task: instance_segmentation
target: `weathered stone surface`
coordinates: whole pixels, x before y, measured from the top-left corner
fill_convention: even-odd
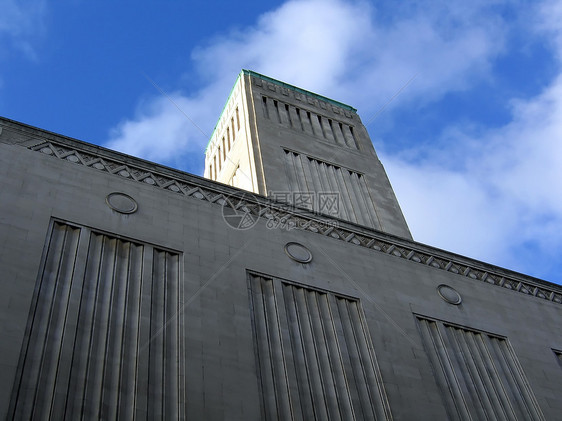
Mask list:
[[[500,406],[525,419],[556,419],[560,411],[562,329],[562,287],[412,241],[408,235],[323,216],[303,208],[295,209],[258,195],[242,195],[239,189],[0,118],[0,239],[0,334],[0,418],[27,418],[51,413],[51,419],[74,419],[78,410],[88,419],[137,416],[152,419],[259,420],[288,413],[306,415],[312,409],[359,419],[371,410],[378,416],[399,419],[445,419],[497,411]],[[264,80],[255,89],[280,102],[281,123],[264,127],[260,139],[276,131],[285,134],[283,146],[324,160],[334,146],[354,151],[344,128],[314,145],[290,143],[294,128],[285,126],[297,113],[294,103],[334,121],[355,122],[354,110]],[[264,146],[264,169],[284,171],[280,144]],[[106,198],[114,192],[131,197],[138,206],[133,213],[123,213],[109,207]],[[288,243],[304,245],[313,259],[292,259],[285,250]],[[304,126],[303,133],[325,127],[321,123]],[[463,388],[446,383],[456,376]],[[360,157],[365,139],[357,136]],[[356,168],[357,161],[350,158],[349,167]],[[463,299],[457,304],[452,289]],[[507,394],[497,394],[500,383]],[[319,387],[329,394],[318,396]],[[362,381],[360,372],[371,374]]]

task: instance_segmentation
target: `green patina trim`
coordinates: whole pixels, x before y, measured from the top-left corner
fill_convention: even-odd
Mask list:
[[[242,70],[238,75],[236,80],[230,92],[223,108],[215,126],[212,133],[205,150],[205,154],[206,154],[217,129],[218,125],[218,124],[221,120],[223,115],[230,100],[237,85],[238,84],[241,77],[244,72],[244,70]]]
[[[250,70],[243,69],[241,73],[257,77],[261,79],[278,85],[282,87],[287,88],[292,90],[318,99],[332,104],[352,112],[356,113],[358,111],[356,109],[346,104],[340,102],[312,92],[269,77]]]
[[[204,153],[206,153],[215,134],[219,122],[220,122],[232,95],[242,75],[244,74],[256,77],[268,82],[270,82],[282,87],[310,96],[352,112],[356,114],[357,110],[355,108],[343,103],[331,99],[324,96],[320,95],[272,78],[250,70],[242,69],[237,78],[232,88],[221,113],[214,128],[206,148]]]

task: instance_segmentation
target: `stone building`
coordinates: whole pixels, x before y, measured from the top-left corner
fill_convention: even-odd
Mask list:
[[[0,119],[0,266],[1,270],[0,341],[0,416],[10,419],[79,419],[312,420],[560,419],[562,408],[562,288],[557,285],[413,241],[386,174],[354,108],[250,71],[241,71],[208,145],[203,178],[6,119]]]

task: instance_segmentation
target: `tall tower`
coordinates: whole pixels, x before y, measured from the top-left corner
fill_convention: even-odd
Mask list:
[[[206,151],[205,177],[259,194],[265,195],[322,213],[326,213],[351,222],[410,239],[411,235],[385,171],[376,154],[366,129],[353,107],[248,70],[242,70],[238,77],[212,135]]]

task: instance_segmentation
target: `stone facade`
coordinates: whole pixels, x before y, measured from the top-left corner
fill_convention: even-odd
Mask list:
[[[411,239],[411,235],[384,169],[376,154],[368,134],[354,108],[341,103],[244,69],[237,80],[209,143],[206,153],[205,177],[279,200],[339,217],[345,220]],[[337,216],[330,213],[325,201],[333,199],[329,194],[334,194],[338,203]]]
[[[246,145],[246,153],[230,159],[252,174],[247,186],[256,194],[228,185],[227,174],[215,182],[9,120],[0,119],[0,169],[3,185],[0,191],[1,335],[0,416],[10,419],[203,419],[207,420],[318,419],[558,419],[561,412],[562,368],[562,290],[560,286],[412,241],[392,196],[382,192],[387,202],[372,201],[388,214],[381,230],[345,216],[334,218],[303,206],[293,207],[262,194],[286,189],[290,179],[285,170],[277,177],[268,168],[287,168],[286,151],[319,160],[366,175],[361,159],[326,159],[332,139],[318,140],[320,147],[310,145],[312,136],[270,144],[267,140],[274,123],[254,121],[247,102],[241,101],[226,109],[207,150],[209,164],[233,121],[236,133],[229,150]],[[292,101],[298,95],[317,109],[338,107],[339,116],[317,112],[321,119],[353,125],[359,150],[365,153],[362,129],[354,110],[249,72],[242,73],[239,95],[251,93],[254,108],[284,95],[292,100],[276,100],[278,109],[297,114]],[[237,129],[236,104],[241,128],[245,125],[259,135],[260,145]],[[279,138],[296,130],[277,121]],[[355,157],[358,153],[342,143],[335,146]],[[261,79],[262,87],[249,86],[253,78]],[[378,161],[373,151],[364,165]],[[379,186],[367,178],[369,190]],[[269,96],[255,93],[270,90]]]

